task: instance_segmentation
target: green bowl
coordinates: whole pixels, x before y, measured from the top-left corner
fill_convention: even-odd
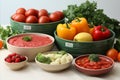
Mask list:
[[[63,19],[59,21],[47,23],[40,24],[36,23],[24,23],[15,21],[10,18],[11,29],[12,28],[14,30],[18,30],[20,32],[32,32],[43,33],[48,34],[54,36],[54,31],[55,31],[58,24],[63,23],[64,23],[64,19]]]
[[[74,57],[84,54],[88,54],[92,53],[99,54],[105,54],[107,50],[113,47],[115,37],[115,33],[114,32],[110,30],[111,31],[111,35],[110,38],[104,40],[89,42],[77,42],[70,40],[68,40],[58,37],[55,30],[54,34],[56,42],[56,44],[59,50],[65,50],[66,52],[71,53]]]

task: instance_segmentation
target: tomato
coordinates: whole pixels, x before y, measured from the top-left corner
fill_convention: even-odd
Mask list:
[[[56,13],[51,13],[49,16],[50,20],[54,22],[57,21],[59,21],[61,19],[60,15],[59,15]]]
[[[117,61],[120,62],[120,52],[119,52],[117,57]]]
[[[49,17],[45,16],[41,16],[38,20],[38,23],[46,23],[50,22],[50,21]]]
[[[28,23],[37,23],[38,21],[37,17],[35,16],[30,15],[30,16],[27,17],[25,22]]]
[[[14,18],[15,21],[21,22],[25,22],[26,17],[22,14],[15,14],[13,18]]]
[[[14,20],[14,19],[16,15],[16,14],[17,13],[13,14],[11,18]]]
[[[118,52],[116,49],[112,48],[111,50],[110,48],[107,52],[107,56],[113,59],[113,60],[117,60]]]
[[[58,16],[59,14],[62,20],[64,17],[64,15],[62,11],[55,11],[54,13],[58,14]]]
[[[41,9],[38,13],[38,17],[44,16],[48,16],[48,11],[45,9]]]
[[[38,15],[38,11],[35,9],[29,9],[25,12],[25,16],[29,16],[32,15],[37,16]]]
[[[0,50],[3,46],[3,42],[4,41],[0,40]]]
[[[16,13],[21,14],[25,14],[26,10],[25,8],[18,8],[16,11]]]

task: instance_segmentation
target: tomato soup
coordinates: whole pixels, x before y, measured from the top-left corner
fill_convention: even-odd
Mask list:
[[[49,38],[51,37],[39,35],[32,34],[28,34],[26,35],[20,35],[9,39],[9,44],[20,47],[34,47],[43,46],[51,43],[53,41]],[[27,36],[31,38],[31,40],[27,41],[23,40],[23,36],[24,37]]]
[[[104,57],[100,56],[99,57],[100,60],[98,62],[90,61],[88,57],[89,56],[83,56],[85,57],[81,57],[79,58],[75,61],[77,65],[84,68],[93,69],[101,69],[110,67],[113,63],[111,61]]]

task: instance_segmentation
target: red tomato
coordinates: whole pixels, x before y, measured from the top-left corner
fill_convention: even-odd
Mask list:
[[[0,50],[3,46],[3,42],[4,41],[0,40]]]
[[[58,16],[59,14],[62,20],[64,17],[64,15],[62,11],[55,11],[54,13],[58,14]]]
[[[59,15],[56,13],[51,13],[49,16],[50,20],[54,22],[57,21],[59,21],[61,19],[60,15]]]
[[[16,15],[16,14],[17,13],[13,14],[11,18],[14,20],[14,19]]]
[[[106,55],[116,61],[117,60],[118,52],[116,49],[113,48],[108,50]]]
[[[120,62],[120,52],[119,52],[117,57],[117,61]]]
[[[35,16],[30,15],[30,16],[27,17],[25,22],[28,23],[37,23],[38,21],[37,17]]]
[[[38,13],[38,17],[44,16],[48,16],[48,11],[45,9],[41,9]]]
[[[50,22],[50,21],[49,17],[45,16],[41,16],[38,20],[38,23],[46,23]]]
[[[17,14],[23,14],[24,15],[26,11],[26,9],[24,8],[18,8],[16,11]]]
[[[32,15],[37,16],[38,15],[38,11],[35,9],[29,9],[25,12],[25,16],[29,16]]]
[[[25,22],[26,17],[22,14],[15,14],[13,17],[15,21],[21,22]]]

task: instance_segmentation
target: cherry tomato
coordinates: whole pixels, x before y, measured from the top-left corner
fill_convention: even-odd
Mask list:
[[[55,11],[54,13],[58,14],[58,16],[59,14],[62,20],[64,17],[64,15],[62,11]]]
[[[14,18],[15,21],[21,22],[25,22],[26,17],[22,14],[15,14],[13,18]]]
[[[49,17],[45,16],[41,16],[38,20],[38,23],[46,23],[50,22],[50,21]]]
[[[38,15],[38,11],[35,9],[29,9],[25,12],[25,16],[29,16],[32,15],[37,16]]]
[[[59,15],[56,13],[51,13],[49,16],[50,20],[54,22],[57,21],[59,21],[61,19],[60,15]]]
[[[24,8],[19,8],[15,11],[17,12],[15,13],[22,14],[24,15],[26,11],[26,9]]]
[[[0,40],[0,50],[3,46],[3,42],[4,41]]]
[[[119,52],[117,57],[117,61],[120,62],[120,52]]]
[[[38,17],[44,16],[48,16],[48,11],[45,9],[41,9],[38,13]]]
[[[117,60],[118,52],[116,49],[112,48],[111,50],[110,48],[107,52],[107,56],[113,59],[113,60]]]
[[[37,23],[38,21],[37,17],[35,16],[30,15],[30,16],[27,17],[25,22],[28,23]]]

